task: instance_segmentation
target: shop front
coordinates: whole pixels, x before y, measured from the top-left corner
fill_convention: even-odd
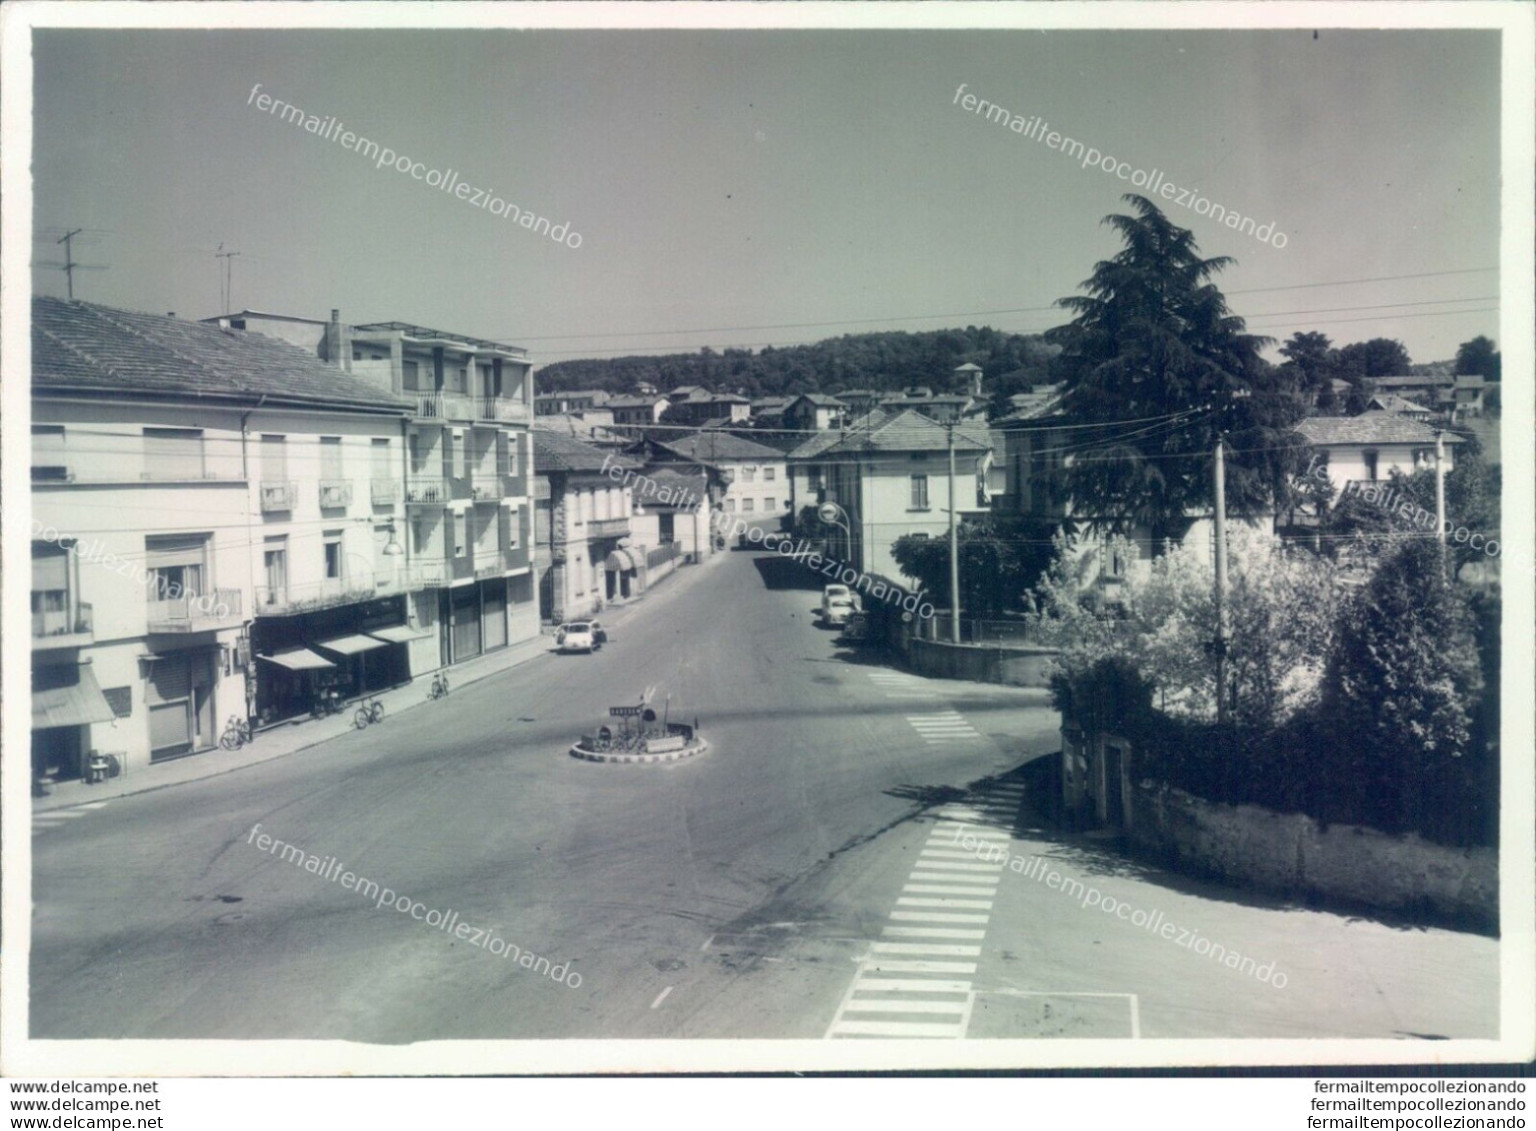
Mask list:
[[[140,658],[146,671],[145,700],[149,730],[150,761],[154,763],[208,750],[216,747],[219,736],[215,711],[215,692],[220,652],[217,644],[186,647],[163,646],[156,637],[150,637],[148,651]]]
[[[86,756],[90,748],[90,728],[92,724],[112,722],[116,717],[88,663],[70,663],[34,665],[32,676],[32,750],[34,783],[74,780],[84,776]]]
[[[508,644],[507,579],[497,577],[444,591],[440,599],[444,649],[447,664],[456,663],[503,648]]]
[[[406,624],[404,597],[392,597],[383,600],[343,606],[294,616],[258,618],[252,629],[252,649],[257,659],[255,702],[257,718],[262,725],[306,714],[331,695],[343,701],[397,686],[411,680],[408,642],[421,635]]]

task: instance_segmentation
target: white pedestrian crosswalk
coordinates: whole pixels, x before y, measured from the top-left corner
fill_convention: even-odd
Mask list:
[[[31,826],[34,835],[52,828],[56,828],[85,816],[92,811],[97,810],[108,804],[107,800],[99,800],[64,809],[52,810],[32,815]]]
[[[964,1039],[975,1003],[974,981],[1003,865],[979,861],[975,853],[955,850],[955,830],[971,833],[1006,851],[1012,841],[999,824],[1010,825],[1023,797],[1021,785],[996,781],[976,790],[963,801],[944,805],[934,812],[937,818],[878,939],[871,941],[825,1035],[830,1039]]]
[[[958,741],[982,740],[984,736],[978,731],[958,712],[953,709],[937,713],[905,716],[907,721],[929,745],[940,745]]]

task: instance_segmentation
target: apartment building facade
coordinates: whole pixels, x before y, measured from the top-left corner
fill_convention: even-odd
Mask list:
[[[411,671],[416,674],[469,659],[538,635],[539,623],[532,546],[532,452],[533,385],[527,353],[518,347],[402,322],[344,324],[336,310],[317,333],[314,321],[244,312],[238,317],[248,329],[306,345],[341,371],[375,389],[378,396],[402,400],[406,411],[399,438],[402,473],[396,500],[387,507],[405,561],[403,586],[412,637],[406,641]]]
[[[290,345],[230,329],[41,296],[32,305],[32,593],[34,774],[42,781],[82,775],[92,751],[115,755],[124,769],[214,749],[226,718],[256,716],[293,673],[281,654],[292,650],[262,637],[262,618],[294,615],[299,600],[322,599],[343,613],[301,643],[308,682],[355,667],[346,645],[324,646],[372,631],[398,634],[405,626],[400,606],[390,607],[373,541],[381,524],[369,495],[346,487],[361,467],[372,468],[378,442],[391,441],[396,459],[407,409]],[[282,465],[264,449],[263,436],[284,437]],[[366,651],[391,652],[393,642],[365,635]]]

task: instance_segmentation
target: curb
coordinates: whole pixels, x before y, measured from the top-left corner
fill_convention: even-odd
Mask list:
[[[651,754],[646,753],[628,754],[603,754],[586,751],[580,748],[578,744],[573,744],[568,751],[573,758],[597,763],[632,764],[650,764],[681,761],[705,753],[710,749],[709,743],[701,738],[695,747],[686,751]]]
[[[168,789],[225,776],[252,767],[267,764],[308,750],[351,733],[354,728],[348,725],[347,729],[335,734],[306,734],[302,745],[232,765],[208,763],[209,772],[178,780],[146,783],[141,787],[108,794],[87,795],[80,800],[70,800],[62,804],[37,806],[36,802],[48,798],[33,798],[33,815],[78,807],[96,800],[108,801]],[[528,654],[504,666],[485,671],[472,677],[456,676],[455,687],[468,687],[499,674],[512,670],[547,654],[547,650],[530,650]],[[419,700],[409,700],[391,710],[398,715],[434,702],[424,698]],[[306,720],[295,725],[303,726],[320,720]],[[539,637],[532,637],[525,643],[544,638],[542,632]]]

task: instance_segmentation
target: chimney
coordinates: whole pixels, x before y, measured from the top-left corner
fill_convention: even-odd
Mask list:
[[[331,308],[330,320],[325,329],[322,344],[322,359],[326,360],[343,370],[350,370],[351,355],[350,335],[341,322],[339,309]]]

